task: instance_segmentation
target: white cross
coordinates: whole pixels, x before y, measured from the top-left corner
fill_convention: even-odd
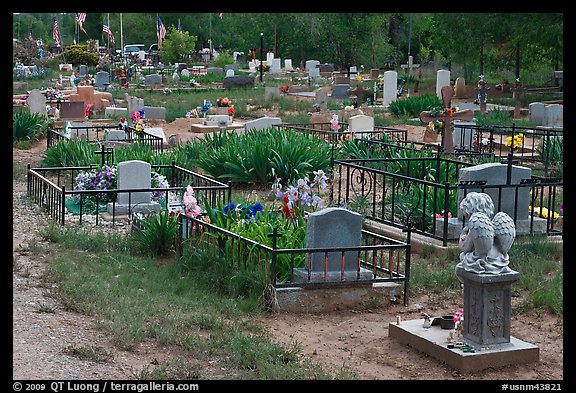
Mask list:
[[[413,56],[410,55],[408,58],[408,62],[409,63],[401,65],[401,67],[408,70],[406,71],[407,77],[406,86],[408,86],[408,77],[410,76],[412,68],[419,68],[420,66],[420,64],[413,64]],[[407,88],[407,97],[411,96],[410,95],[409,88]]]

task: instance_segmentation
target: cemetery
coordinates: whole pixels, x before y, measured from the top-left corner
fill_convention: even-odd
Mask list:
[[[128,57],[92,52],[93,39],[77,50],[86,54],[76,62],[73,51],[51,54],[54,65],[27,56],[15,63],[13,97],[14,152],[41,145],[42,153],[24,165],[23,195],[32,207],[32,213],[54,222],[60,230],[100,232],[125,236],[126,246],[163,264],[175,264],[187,280],[201,268],[214,273],[213,296],[219,296],[218,288],[232,288],[240,299],[250,299],[274,319],[281,341],[296,335],[305,341],[309,321],[303,321],[299,333],[294,318],[316,319],[335,312],[387,313],[378,323],[391,348],[408,348],[408,365],[423,357],[430,367],[442,367],[466,378],[495,379],[500,368],[524,369],[531,377],[544,357],[550,363],[551,351],[525,333],[518,337],[516,309],[526,307],[515,298],[537,291],[528,285],[525,249],[560,249],[555,268],[545,267],[546,281],[562,285],[564,220],[562,72],[555,69],[546,83],[535,77],[521,81],[516,57],[515,83],[506,83],[510,70],[488,70],[483,54],[469,66],[480,75],[470,76],[468,68],[441,56],[401,55],[402,60],[371,65],[342,64],[334,59],[311,55],[298,60],[275,48],[252,49],[249,57],[223,49],[203,48],[169,62],[170,35],[179,33],[174,27],[165,39],[167,47],[150,58],[145,52]],[[35,50],[33,42],[24,41],[15,53]],[[427,282],[436,273],[443,277],[432,290]],[[314,355],[324,350],[307,340]],[[447,299],[437,294],[444,290],[453,293]],[[562,318],[562,311],[553,312],[554,318]]]

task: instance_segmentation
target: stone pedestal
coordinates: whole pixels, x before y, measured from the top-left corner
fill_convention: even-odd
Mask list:
[[[506,343],[510,343],[511,307],[511,284],[520,278],[519,272],[513,271],[501,274],[478,274],[466,271],[460,267],[456,267],[456,274],[458,278],[464,285],[464,315],[463,338],[475,344],[484,345],[490,345]]]

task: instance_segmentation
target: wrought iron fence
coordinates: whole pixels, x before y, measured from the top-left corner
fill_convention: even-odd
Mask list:
[[[406,241],[401,241],[362,229],[361,245],[354,247],[307,248],[290,249],[277,247],[277,240],[281,235],[276,228],[268,236],[272,239],[269,245],[260,243],[205,221],[201,217],[195,218],[180,213],[179,218],[181,229],[178,244],[178,252],[182,255],[185,247],[192,247],[207,250],[225,256],[228,261],[247,271],[261,272],[276,288],[349,285],[388,282],[400,282],[404,284],[403,293],[404,305],[407,305],[410,273],[410,260],[411,224],[406,225]],[[344,254],[353,253],[356,257],[356,265],[353,271],[344,269]],[[342,262],[339,270],[329,270],[328,266],[329,254],[339,256]],[[323,268],[312,272],[311,261],[315,256],[319,256],[323,262]],[[285,281],[278,275],[282,264],[282,270],[289,269],[290,277]]]

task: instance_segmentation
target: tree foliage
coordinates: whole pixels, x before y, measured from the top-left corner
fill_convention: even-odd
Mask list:
[[[185,61],[185,56],[194,51],[197,38],[194,36],[190,36],[187,31],[179,32],[176,27],[170,26],[168,30],[166,37],[162,44],[162,48],[160,50],[160,59],[165,63],[171,63],[173,64],[178,62]]]

